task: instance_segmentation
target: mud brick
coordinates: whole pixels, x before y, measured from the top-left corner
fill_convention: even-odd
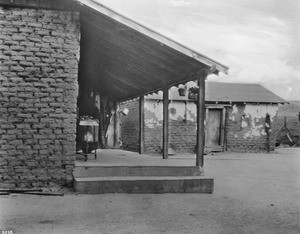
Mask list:
[[[25,26],[26,26],[26,22],[22,21],[12,21],[12,25],[15,26],[23,26],[21,27],[20,28],[20,29]]]
[[[35,54],[37,57],[49,57],[49,55],[50,54],[46,53],[39,52]]]
[[[15,148],[22,150],[27,150],[32,148],[32,147],[28,145],[22,145],[24,144],[20,145],[16,145],[18,146]]]
[[[25,60],[25,57],[23,56],[11,56],[10,58],[11,60],[20,61]]]
[[[56,61],[56,59],[50,58],[42,58],[42,62],[49,63],[49,64],[57,62]]]
[[[51,129],[40,129],[39,132],[39,134],[52,134],[53,132],[53,130]]]
[[[0,34],[0,40],[9,41],[11,41],[11,36],[9,35]],[[1,20],[0,23],[1,25]]]
[[[21,61],[20,60],[19,65],[27,67],[29,67],[33,66],[33,63],[31,62],[25,61]]]
[[[12,61],[7,59],[7,61],[4,61],[3,64],[5,66],[17,66],[18,64],[18,62],[16,61]],[[9,73],[7,73],[7,74],[9,78]]]
[[[13,35],[13,34],[18,32],[18,29],[13,27],[7,27],[3,29],[2,30],[3,35],[4,34],[8,34]]]
[[[33,28],[21,27],[19,29],[20,34],[21,33],[28,33],[29,34],[34,32],[34,29]],[[26,22],[23,23],[26,25]]]
[[[32,116],[32,114],[26,113],[17,113],[17,117],[24,118],[31,118]]]
[[[8,133],[2,136],[2,140],[6,140],[11,141],[16,139],[17,138],[16,134],[10,135]]]
[[[35,43],[36,48],[37,47],[50,48],[50,44],[48,43],[44,43],[38,42],[40,43]]]
[[[27,46],[26,49],[26,51],[32,52],[30,51],[35,52],[41,51],[40,50],[40,48],[39,47],[31,46]]]
[[[17,73],[19,77],[24,77],[22,78],[30,77],[30,73],[26,72],[19,72]]]
[[[24,51],[25,49],[25,47],[24,46],[12,45],[10,47],[11,50],[20,51]]]
[[[40,58],[36,57],[28,56],[30,57],[26,57],[27,62],[39,62],[40,60]],[[31,67],[30,68],[26,68],[27,71],[39,71],[40,69],[39,68]]]
[[[43,30],[45,29],[41,30],[37,30],[36,33],[37,34],[41,36],[46,36],[50,34],[50,31],[48,30]]]
[[[31,126],[28,124],[18,124],[15,126],[19,129],[30,129]]]
[[[12,35],[12,40],[18,41],[22,41],[26,40],[26,37],[24,36],[19,35],[15,34],[17,35]],[[16,28],[16,33],[18,31]]]
[[[43,42],[52,43],[56,43],[57,41],[58,40],[54,37],[50,36],[44,36],[42,39]],[[52,49],[53,47],[53,45],[51,44]],[[49,30],[47,30],[49,33],[50,34]]]
[[[28,27],[41,28],[42,26],[42,24],[41,23],[33,22],[29,22],[27,23]]]
[[[1,150],[11,150],[15,149],[15,146],[11,145],[3,145],[1,148]]]
[[[20,51],[19,50],[18,55],[23,56],[33,56],[34,54],[34,53],[30,51],[26,51],[26,47],[28,46],[25,46],[25,50],[24,51]]]
[[[40,52],[44,53],[48,53],[48,54],[56,52],[55,51],[55,49],[50,46],[49,47],[43,46],[40,47]],[[50,55],[49,57],[51,57]]]
[[[26,38],[28,39],[28,40],[32,42],[38,42],[38,44],[41,40],[41,38],[37,36],[30,36]]]

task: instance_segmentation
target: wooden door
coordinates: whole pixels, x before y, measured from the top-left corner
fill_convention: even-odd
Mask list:
[[[208,113],[206,119],[206,143],[205,145],[209,148],[215,149],[220,148],[221,144],[221,135],[222,115],[222,109],[208,109]]]

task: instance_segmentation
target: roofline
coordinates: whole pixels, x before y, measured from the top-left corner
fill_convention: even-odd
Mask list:
[[[285,102],[274,101],[270,102],[264,101],[229,101],[219,101],[205,100],[205,103],[208,104],[214,104],[218,105],[229,104],[259,104],[257,105],[264,104],[287,104],[290,102],[284,101]],[[195,102],[194,100],[186,99],[174,99],[170,98],[170,101],[184,102],[188,101],[189,102]],[[145,100],[161,100],[164,98],[156,97],[145,97]]]
[[[226,66],[216,61],[185,46],[157,32],[129,18],[109,8],[94,0],[72,0],[81,5],[84,5],[101,13],[129,27],[157,41],[178,51],[210,67],[213,67],[220,72],[225,73],[223,74],[228,74],[229,67]]]

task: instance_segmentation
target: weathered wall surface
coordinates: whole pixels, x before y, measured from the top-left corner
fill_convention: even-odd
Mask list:
[[[123,116],[121,119],[121,124],[122,144],[122,149],[127,150],[135,152],[139,152],[139,99],[133,99],[135,100],[128,101],[120,104],[120,110],[125,110],[123,109],[128,108],[129,112],[127,116]]]
[[[235,105],[234,104],[232,108],[228,108],[227,113],[226,130],[227,134],[226,139],[227,150],[237,152],[258,152],[267,150],[267,134],[265,130],[265,126],[266,114],[270,114],[271,125],[271,129],[273,128],[274,120],[278,109],[278,105],[254,105],[248,104],[244,105],[240,104],[241,105]],[[273,150],[275,145],[274,131],[271,131],[270,136],[270,149]]]
[[[195,103],[191,102],[176,101],[172,101],[169,105],[169,143],[172,148],[178,153],[195,153],[196,137],[196,107]]]
[[[227,110],[226,119],[226,134],[225,138],[227,143],[227,150],[237,152],[259,152],[267,150],[267,135],[265,131],[265,123],[266,113],[270,114],[271,125],[270,142],[270,150],[273,150],[275,146],[275,140],[273,128],[275,117],[278,109],[277,105],[254,105],[248,104],[246,105],[235,105]],[[196,106],[193,102],[177,101],[172,101],[169,105],[169,110],[170,114],[169,119],[169,144],[178,153],[188,152],[193,153],[195,149],[196,139]],[[146,153],[161,154],[162,146],[162,122],[163,124],[162,113],[163,105],[161,101],[153,100],[147,100],[145,106],[145,115]]]
[[[226,115],[225,138],[226,150],[236,152],[256,152],[267,151],[268,139],[265,129],[266,114],[270,114],[271,130],[269,138],[269,142],[270,150],[274,150],[275,144],[275,119],[278,109],[277,105],[235,104],[231,107],[227,107]],[[196,139],[196,106],[194,102],[182,101],[171,101],[169,105],[169,145],[174,149],[176,153],[192,153],[195,151]],[[163,115],[163,105],[162,100],[150,99],[145,99],[145,151],[149,154],[162,154],[162,137]],[[130,145],[138,150],[138,120],[133,118],[131,115],[123,123],[123,132],[127,132],[125,138],[134,140],[126,142],[126,149],[130,149]],[[128,108],[138,107],[138,103],[131,103],[132,106],[125,106]],[[123,139],[123,145],[125,145],[126,139]],[[126,121],[130,121],[129,125]],[[126,130],[127,128],[132,130]]]
[[[145,152],[149,154],[161,154],[162,152],[162,140],[163,128],[162,130],[163,122],[163,104],[161,100],[145,100],[144,108],[145,114],[145,130],[144,128],[145,134]]]
[[[78,69],[80,32],[79,27],[79,13],[46,10],[8,8],[0,8],[0,123],[0,187],[39,187],[70,184],[73,180],[72,173],[74,167],[75,153],[76,121],[76,111],[78,90],[77,73]]]
[[[196,106],[193,102],[173,101],[169,103],[169,144],[177,153],[194,152],[195,148],[196,138]],[[161,154],[162,150],[162,136],[163,114],[163,105],[162,101],[148,99],[145,103],[145,148],[147,153],[154,154]]]

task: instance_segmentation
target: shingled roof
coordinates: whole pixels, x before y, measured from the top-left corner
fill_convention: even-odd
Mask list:
[[[229,83],[211,82],[207,82],[206,97],[206,102],[239,102],[256,103],[254,102],[263,103],[282,103],[286,102],[286,101],[272,92],[266,88],[259,84],[245,83]]]
[[[235,83],[213,82],[206,82],[206,86],[205,101],[210,102],[227,103],[234,102],[257,103],[285,103],[286,101],[266,88],[260,84],[248,83]],[[179,96],[177,88],[172,88],[170,94],[170,100],[188,100],[188,96]],[[161,93],[149,95],[145,99],[162,99]]]

